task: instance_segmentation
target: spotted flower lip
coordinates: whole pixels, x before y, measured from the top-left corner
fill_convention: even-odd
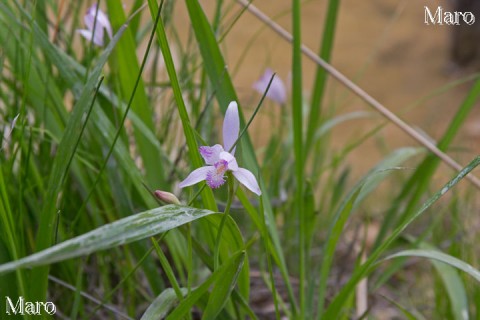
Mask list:
[[[223,125],[223,146],[219,144],[212,146],[201,146],[199,149],[201,155],[204,159],[207,166],[196,169],[189,174],[186,179],[180,182],[179,187],[182,188],[193,185],[205,180],[210,187],[214,189],[222,186],[225,182],[225,173],[229,170],[238,181],[251,191],[260,196],[261,191],[257,181],[253,173],[246,169],[239,167],[234,156],[235,150],[234,144],[238,138],[240,121],[239,122],[238,106],[236,102],[232,100],[227,109]]]
[[[266,97],[282,105],[286,103],[287,99],[287,93],[285,85],[283,81],[277,76],[275,76],[269,89],[267,93],[266,92]],[[269,68],[267,68],[261,77],[253,85],[253,89],[263,95],[267,88],[271,78],[274,72]]]
[[[110,39],[113,37],[111,25],[107,15],[99,8],[97,12],[97,5],[95,4],[88,8],[84,18],[84,22],[87,29],[81,29],[77,30],[83,37],[92,42],[93,37],[93,43],[98,46],[104,46],[104,37],[105,29]]]

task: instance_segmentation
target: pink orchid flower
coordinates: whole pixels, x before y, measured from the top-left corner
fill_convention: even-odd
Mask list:
[[[84,21],[87,29],[83,29],[77,30],[83,37],[92,42],[93,37],[93,43],[98,46],[104,46],[104,30],[106,30],[109,37],[112,38],[112,29],[107,15],[101,10],[99,8],[97,13],[97,5],[95,4],[88,9],[86,14],[84,17]],[[97,21],[95,22],[95,17]]]
[[[268,92],[266,93],[266,97],[282,105],[286,103],[287,99],[287,95],[286,88],[282,80],[276,75],[273,80]],[[263,94],[267,88],[269,82],[274,72],[271,69],[267,68],[264,73],[257,82],[253,83],[253,89],[254,89],[261,94]]]
[[[224,145],[217,144],[213,146],[201,146],[199,150],[207,165],[197,169],[190,173],[187,178],[180,183],[178,187],[182,188],[193,185],[202,181],[206,180],[208,186],[212,188],[217,188],[221,186],[225,183],[225,172],[230,171],[237,180],[247,188],[256,194],[261,196],[261,190],[253,173],[246,169],[239,167],[234,156],[235,152],[234,145],[239,136],[239,129],[240,123],[237,102],[231,101],[227,109],[223,125],[223,133]]]

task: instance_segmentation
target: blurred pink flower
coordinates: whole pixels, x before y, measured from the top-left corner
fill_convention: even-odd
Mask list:
[[[267,92],[265,96],[276,102],[280,104],[285,104],[287,99],[287,94],[285,85],[281,79],[276,75],[273,80],[268,92]],[[269,68],[267,68],[264,73],[257,82],[253,83],[253,88],[262,95],[266,91],[268,84],[274,72]]]
[[[93,4],[87,11],[84,17],[84,22],[87,29],[81,29],[77,30],[80,34],[88,40],[91,41],[93,36],[93,43],[98,46],[104,46],[104,31],[106,30],[108,35],[111,40],[112,36],[112,30],[109,19],[105,13],[100,9],[97,10],[97,5]],[[97,21],[95,22],[95,17]]]
[[[225,183],[225,172],[230,171],[237,180],[246,187],[257,195],[261,195],[261,191],[257,181],[253,173],[246,169],[239,167],[234,156],[236,147],[233,147],[239,135],[239,125],[240,125],[237,102],[231,101],[226,112],[223,127],[223,132],[224,146],[217,144],[213,146],[201,146],[199,150],[207,165],[199,168],[191,172],[188,177],[179,184],[179,187],[182,188],[193,185],[199,182],[206,180],[207,184],[212,188],[217,188],[221,186]]]

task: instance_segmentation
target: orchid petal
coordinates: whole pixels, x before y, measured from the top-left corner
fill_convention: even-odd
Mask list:
[[[97,24],[100,24],[101,27],[105,29],[106,29],[107,33],[111,39],[113,37],[112,28],[109,20],[107,16],[102,10],[98,10],[97,19]]]
[[[96,3],[88,9],[86,14],[84,17],[84,21],[88,31],[95,36],[94,42],[96,45],[103,46],[104,30],[105,29],[111,39],[113,35],[112,32],[112,28],[109,20],[107,15],[101,10],[97,8]],[[92,39],[91,35],[88,39]],[[95,24],[95,19],[97,20]]]
[[[93,31],[95,22],[95,14],[97,6],[96,7],[96,4],[93,5],[87,9],[87,12],[84,17],[84,22],[87,28],[88,29],[92,31]]]
[[[273,80],[267,93],[266,92],[266,97],[280,104],[285,104],[287,97],[286,89],[284,84],[282,80],[276,75]],[[264,94],[267,88],[271,78],[273,74],[272,70],[267,68],[264,73],[257,82],[254,83],[253,88],[261,94]]]
[[[235,157],[231,154],[225,151],[224,151],[219,154],[219,159],[227,161],[228,165],[228,170],[235,171],[239,168]]]
[[[261,195],[261,191],[257,181],[254,175],[249,170],[242,168],[238,168],[238,170],[234,171],[232,171],[232,173],[238,181],[254,193],[260,196]]]
[[[223,133],[224,149],[234,155],[236,148],[231,149],[238,138],[239,134],[239,127],[240,123],[239,119],[238,106],[236,102],[232,101],[229,105],[225,114],[225,117],[223,125]]]
[[[206,180],[208,172],[215,169],[215,167],[213,166],[204,166],[206,167],[201,167],[192,171],[186,179],[179,183],[179,187],[182,188],[193,185],[204,180]]]
[[[210,165],[214,165],[219,159],[219,157],[220,153],[224,151],[223,147],[221,145],[217,144],[211,147],[207,146],[203,146],[199,147],[199,151],[202,156],[207,164]]]
[[[89,41],[92,41],[92,37],[93,35],[92,31],[84,29],[80,29],[76,31],[81,34],[83,37]],[[93,41],[94,44],[98,46],[103,46],[103,32],[100,33],[102,33],[100,37],[98,33],[95,34]]]
[[[101,46],[105,45],[104,44],[104,32],[102,28],[97,28],[97,29],[93,35],[94,37],[93,41],[96,45]]]

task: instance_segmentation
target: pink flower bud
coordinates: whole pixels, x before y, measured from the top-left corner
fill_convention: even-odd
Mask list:
[[[154,193],[157,198],[162,201],[168,204],[174,204],[179,205],[181,204],[178,198],[173,194],[169,192],[158,190],[157,189]]]

